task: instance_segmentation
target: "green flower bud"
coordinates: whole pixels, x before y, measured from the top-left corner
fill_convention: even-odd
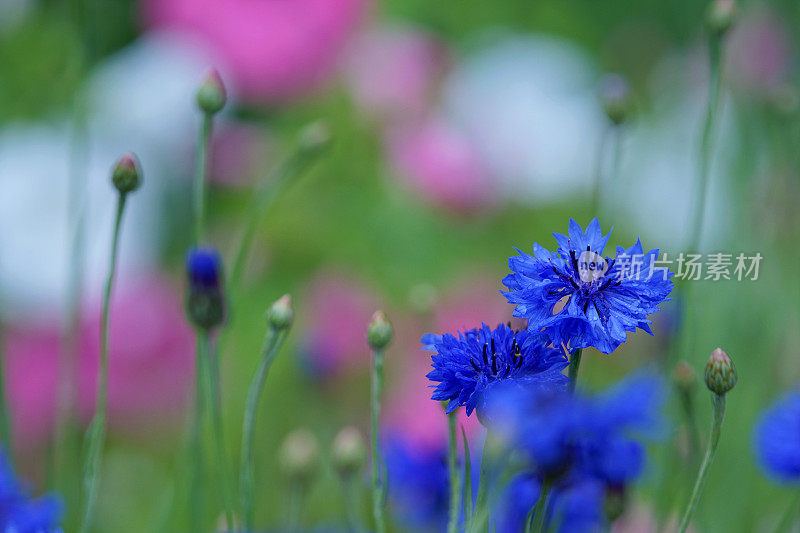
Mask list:
[[[329,127],[322,121],[317,121],[306,126],[300,131],[298,140],[301,150],[307,153],[318,153],[324,150],[330,145],[332,137]]]
[[[737,384],[738,378],[734,365],[728,354],[718,347],[713,351],[705,368],[705,382],[709,390],[719,395],[724,395],[733,388]]]
[[[624,122],[627,118],[629,114],[631,105],[631,94],[629,85],[627,81],[623,76],[616,74],[610,74],[605,76],[601,82],[600,89],[600,94],[603,108],[607,116],[614,124],[618,125]]]
[[[213,115],[220,111],[225,105],[227,100],[226,90],[218,70],[212,68],[207,73],[197,92],[196,97],[197,103],[200,109],[205,113]]]
[[[310,430],[303,428],[292,431],[285,439],[279,451],[280,465],[282,472],[291,480],[302,483],[307,483],[312,480],[317,471],[319,463],[319,447],[317,439]]]
[[[270,325],[277,330],[283,330],[289,328],[292,324],[294,317],[294,313],[291,301],[291,296],[287,294],[280,298],[270,307],[267,318]]]
[[[672,379],[676,388],[682,392],[691,392],[697,384],[697,376],[692,366],[686,360],[680,360],[673,369]]]
[[[726,33],[733,23],[736,17],[736,5],[734,0],[712,0],[706,12],[706,25],[709,32],[716,36],[721,36]]]
[[[342,477],[348,477],[356,473],[361,469],[367,458],[367,451],[365,442],[358,430],[353,427],[345,427],[335,437],[332,448],[332,459],[334,467]]]
[[[370,323],[368,327],[367,338],[370,345],[373,349],[378,350],[382,349],[389,345],[392,340],[393,334],[393,329],[391,324],[385,314],[381,311],[376,311],[373,315]]]
[[[112,181],[117,190],[122,194],[134,191],[141,185],[141,173],[138,159],[134,154],[129,152],[123,155],[116,163],[112,172]]]

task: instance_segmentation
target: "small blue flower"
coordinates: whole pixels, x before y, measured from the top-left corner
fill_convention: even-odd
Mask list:
[[[197,247],[190,250],[186,257],[186,270],[188,279],[191,284],[199,287],[207,288],[218,287],[220,283],[222,265],[222,261],[219,253],[215,248],[203,247]]]
[[[605,353],[610,353],[626,340],[627,332],[635,332],[637,328],[651,333],[649,315],[659,310],[658,305],[666,300],[672,288],[671,272],[656,266],[659,249],[644,252],[640,241],[628,249],[618,246],[615,258],[601,256],[611,233],[603,235],[598,220],[594,219],[584,231],[574,220],[570,220],[569,235],[553,234],[559,247],[555,253],[549,251],[537,243],[533,243],[533,256],[518,250],[521,254],[509,258],[509,267],[514,272],[504,278],[503,283],[508,289],[504,294],[509,302],[516,305],[514,316],[528,319],[530,331],[543,332],[556,347],[563,344],[571,350],[592,346]]]
[[[561,372],[568,364],[563,352],[545,345],[542,338],[527,331],[516,332],[510,326],[503,324],[492,330],[484,323],[480,328],[459,332],[457,337],[451,334],[437,335],[427,334],[421,339],[425,349],[433,351],[432,360],[433,370],[426,376],[433,382],[438,383],[432,396],[433,400],[448,401],[447,412],[451,412],[463,405],[468,416],[477,407],[480,415],[492,391],[511,384],[522,387],[541,385],[561,387],[569,380]]]
[[[4,453],[0,449],[0,531],[18,533],[55,533],[61,531],[59,524],[62,508],[60,500],[53,496],[44,496],[38,499],[31,499],[26,487],[16,477]]]
[[[764,411],[755,429],[755,446],[759,460],[768,475],[777,481],[789,483],[797,483],[800,479],[800,392],[795,391],[788,394],[776,403]]]

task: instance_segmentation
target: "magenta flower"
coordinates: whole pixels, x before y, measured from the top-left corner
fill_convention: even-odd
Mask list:
[[[147,0],[145,4],[145,18],[151,25],[183,31],[199,38],[221,57],[227,69],[235,78],[235,85],[246,99],[264,101],[284,101],[316,87],[326,80],[331,73],[348,39],[365,13],[368,0],[202,0]]]
[[[398,177],[405,182],[422,197],[435,205],[458,210],[471,210],[492,204],[495,200],[489,174],[474,142],[455,127],[442,120],[433,118],[420,123],[408,124],[394,128],[388,132],[387,139],[389,161]]]

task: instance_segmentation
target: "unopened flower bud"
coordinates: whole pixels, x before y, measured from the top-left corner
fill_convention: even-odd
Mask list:
[[[112,181],[117,190],[122,194],[134,191],[141,185],[141,171],[138,159],[134,154],[129,152],[120,157],[113,168],[112,175]]]
[[[198,327],[209,330],[221,324],[224,318],[224,296],[222,288],[222,264],[220,256],[215,248],[193,248],[186,256],[186,272],[188,283],[188,289],[186,303],[186,312],[191,322]]]
[[[317,439],[309,429],[296,429],[286,437],[280,449],[279,456],[281,469],[288,478],[296,482],[307,483],[312,479],[317,470],[319,459],[319,447]]]
[[[614,124],[618,125],[624,122],[629,115],[631,104],[631,94],[629,85],[626,79],[622,76],[618,74],[608,74],[601,80],[600,89],[600,95],[604,111],[608,117]]]
[[[306,126],[300,131],[299,138],[299,145],[302,151],[306,153],[319,153],[330,145],[332,137],[329,127],[323,121],[317,121]]]
[[[376,311],[373,315],[370,323],[368,327],[367,337],[370,345],[373,349],[378,350],[385,348],[392,340],[393,334],[393,329],[391,324],[385,314],[381,311]]]
[[[332,457],[333,465],[342,477],[348,477],[358,472],[366,461],[367,453],[365,442],[358,430],[353,427],[345,427],[335,437],[332,448]]]
[[[726,352],[719,348],[713,351],[705,368],[705,382],[709,390],[719,395],[724,395],[736,385],[738,378],[734,364]]]
[[[716,36],[721,36],[730,28],[734,21],[736,16],[736,5],[734,0],[712,0],[708,7],[706,14],[706,25],[709,31]]]
[[[690,364],[686,360],[681,360],[675,365],[672,376],[673,382],[677,389],[683,392],[691,392],[695,387],[697,379],[696,373]]]
[[[268,321],[271,326],[278,330],[283,330],[289,328],[292,324],[294,317],[294,313],[291,301],[291,296],[286,294],[273,303],[268,312]]]
[[[226,90],[218,70],[212,68],[207,73],[196,94],[197,104],[202,111],[208,114],[215,114],[221,110],[225,105],[227,100]]]

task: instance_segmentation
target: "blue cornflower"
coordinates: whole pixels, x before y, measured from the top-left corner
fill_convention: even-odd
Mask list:
[[[0,531],[18,533],[55,533],[61,531],[59,524],[62,508],[60,500],[53,496],[45,496],[38,499],[32,499],[23,483],[17,479],[4,453],[0,449]]]
[[[793,483],[800,481],[800,392],[796,391],[790,393],[763,412],[755,430],[755,445],[758,457],[768,475],[778,481]]]
[[[524,330],[516,332],[509,325],[501,324],[493,331],[484,323],[480,328],[459,332],[457,337],[451,334],[437,335],[428,334],[422,337],[423,348],[435,352],[432,356],[433,370],[427,374],[428,379],[437,384],[431,399],[441,401],[448,401],[447,410],[448,414],[463,404],[469,416],[477,406],[480,417],[492,390],[509,385],[524,387],[535,385],[562,387],[569,380],[561,373],[568,363],[563,352],[546,345],[541,337]]]
[[[186,300],[186,312],[191,322],[200,328],[208,330],[221,324],[224,320],[225,308],[225,300],[222,288],[222,261],[217,249],[198,247],[190,250],[187,255],[185,264],[188,289]]]
[[[556,252],[549,251],[537,243],[533,243],[533,256],[518,250],[521,254],[509,258],[509,267],[513,272],[504,278],[503,283],[509,290],[504,293],[509,302],[516,305],[514,315],[529,320],[529,330],[544,333],[556,347],[563,344],[571,350],[592,346],[605,353],[610,353],[626,340],[627,332],[633,332],[638,328],[651,333],[648,316],[659,310],[658,305],[666,299],[672,288],[671,271],[656,266],[659,249],[644,252],[640,241],[628,249],[618,246],[615,258],[601,256],[611,233],[603,235],[598,220],[594,219],[584,231],[574,220],[570,220],[569,236],[553,233],[559,246]]]

